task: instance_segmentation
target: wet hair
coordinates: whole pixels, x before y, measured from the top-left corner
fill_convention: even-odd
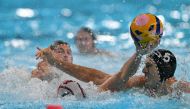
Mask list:
[[[62,44],[65,45],[69,46],[70,45],[66,42],[59,40],[58,40],[54,41],[55,42],[51,45],[50,46],[50,47],[52,50],[56,48],[57,46]]]
[[[155,62],[159,71],[160,78],[160,82],[162,82],[171,77],[173,77],[176,69],[176,58],[172,52],[168,50],[163,49],[159,49],[155,51],[148,56],[149,57]]]
[[[92,31],[93,30],[87,27],[81,27],[79,31],[78,30],[77,34],[81,31],[83,31],[89,33],[92,38],[93,42],[93,47],[95,47],[95,45],[94,41],[96,40],[96,36],[94,32]],[[75,38],[74,42],[76,43],[77,37],[76,35]]]
[[[96,36],[94,32],[92,31],[93,30],[87,27],[80,27],[82,28],[78,31],[82,31],[86,32],[90,34],[91,37],[92,35],[92,39],[95,40],[96,40]]]

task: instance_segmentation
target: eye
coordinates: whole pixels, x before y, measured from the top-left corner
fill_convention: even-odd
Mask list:
[[[78,36],[77,40],[81,41],[81,38],[79,37]]]
[[[67,54],[69,54],[70,56],[71,52],[70,49],[69,51],[68,49]]]
[[[154,25],[152,25],[150,26],[148,31],[152,31],[154,29]]]
[[[59,50],[58,53],[64,53],[64,50]]]
[[[59,49],[57,52],[58,53],[62,53]]]
[[[66,52],[62,49],[59,49],[59,48],[54,51],[57,53],[63,53]]]
[[[135,32],[138,36],[139,35],[143,33],[138,30],[135,30]]]

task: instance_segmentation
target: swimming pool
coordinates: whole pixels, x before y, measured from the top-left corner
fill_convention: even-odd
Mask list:
[[[35,66],[37,62],[34,55],[37,47],[45,48],[55,40],[59,39],[67,41],[70,44],[73,51],[74,63],[94,68],[96,68],[109,73],[114,73],[118,71],[123,64],[135,50],[129,34],[129,24],[136,15],[149,12],[157,15],[163,20],[165,29],[164,35],[161,41],[160,48],[165,48],[169,49],[176,54],[178,62],[175,76],[180,79],[190,80],[190,60],[189,56],[190,51],[189,46],[190,39],[188,36],[190,35],[189,28],[190,30],[189,20],[190,16],[189,12],[190,6],[190,0],[167,0],[169,1],[159,0],[146,1],[140,0],[111,0],[107,1],[97,0],[91,0],[87,1],[83,0],[59,0],[55,1],[35,0],[14,0],[14,2],[10,0],[1,0],[0,3],[1,10],[0,11],[0,59],[1,63],[0,68],[0,108],[5,109],[27,109],[45,109],[46,104],[53,103],[62,104],[65,109],[87,108],[94,109],[123,109],[127,108],[134,109],[143,109],[147,108],[156,109],[164,108],[177,109],[181,108],[186,109],[190,107],[189,102],[190,98],[188,94],[183,94],[180,100],[178,99],[166,96],[157,99],[151,98],[134,90],[131,90],[127,92],[111,93],[107,92],[101,93],[97,93],[95,90],[97,87],[90,83],[81,83],[87,92],[88,98],[83,100],[78,100],[73,97],[68,97],[61,99],[55,97],[55,89],[56,80],[49,83],[35,79],[30,79],[30,72]],[[81,26],[87,26],[93,28],[98,35],[97,47],[112,52],[117,52],[120,56],[112,59],[102,56],[83,56],[79,54],[74,44],[73,38],[76,32]],[[142,65],[138,72],[141,73]],[[64,75],[63,78],[65,78],[69,75]]]

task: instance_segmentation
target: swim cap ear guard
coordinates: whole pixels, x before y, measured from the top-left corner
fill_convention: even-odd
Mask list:
[[[159,72],[160,78],[160,82],[162,82],[169,78],[174,76],[174,73],[176,69],[176,59],[172,52],[171,52],[168,50],[163,49],[159,49],[155,51],[149,55],[150,59],[151,57],[157,65]]]

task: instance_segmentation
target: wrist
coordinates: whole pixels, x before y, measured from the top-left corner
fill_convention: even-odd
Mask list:
[[[136,53],[136,57],[139,59],[141,59],[143,55],[142,53],[137,51]]]
[[[143,52],[141,50],[137,49],[136,52],[137,55],[143,55]]]

